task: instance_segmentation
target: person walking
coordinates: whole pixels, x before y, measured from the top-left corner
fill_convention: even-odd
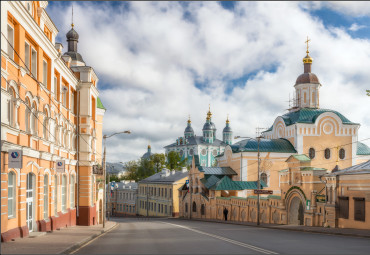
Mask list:
[[[223,211],[224,215],[225,222],[226,220],[227,222],[228,209],[225,207]]]

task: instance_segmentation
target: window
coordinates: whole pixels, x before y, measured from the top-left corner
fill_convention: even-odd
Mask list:
[[[15,197],[16,193],[15,188],[15,173],[11,171],[8,175],[8,217],[15,217]]]
[[[365,221],[365,198],[358,197],[354,197],[354,219],[357,221]]]
[[[48,137],[48,127],[49,119],[48,112],[45,108],[44,110],[44,114],[43,127],[43,135],[44,139],[46,139],[47,141]]]
[[[201,206],[201,215],[205,215],[205,206],[203,203]]]
[[[76,176],[72,175],[70,177],[70,208],[74,208],[75,206],[75,177]]]
[[[32,75],[36,80],[37,78],[37,52],[36,50],[32,48],[31,55],[31,71]]]
[[[29,70],[30,66],[30,46],[26,41],[25,44],[25,65],[28,70]]]
[[[8,24],[7,29],[8,34],[8,38],[7,38],[9,42],[7,46],[8,46],[8,56],[12,59],[14,60],[14,53],[13,49],[14,45],[14,31],[13,27]]]
[[[47,61],[43,60],[43,84],[47,89],[48,87],[48,65]]]
[[[38,134],[38,127],[37,108],[36,103],[33,103],[32,106],[32,110],[33,112],[31,116],[31,131],[33,135],[37,136]]]
[[[325,149],[324,155],[325,153],[324,157],[325,155],[325,159],[330,159],[330,150],[328,147],[327,149]]]
[[[167,188],[165,188],[165,196],[167,199]]]
[[[94,189],[95,177],[96,176],[92,175],[91,182],[91,206],[94,206]]]
[[[53,91],[54,93],[54,97],[57,101],[57,87],[58,81],[57,77],[54,77],[54,91]]]
[[[267,183],[268,180],[267,179],[267,174],[266,173],[262,173],[260,177],[261,178],[261,182],[262,180],[267,186],[268,181]]]
[[[48,174],[44,175],[44,219],[47,219],[48,217],[48,203],[49,205],[48,196],[48,175],[46,175]]]
[[[192,211],[195,212],[196,212],[196,204],[197,203],[193,202],[193,206]]]
[[[58,177],[56,174],[54,177],[54,215],[57,216],[57,212],[58,198]]]
[[[63,175],[62,178],[62,195],[61,193],[62,197],[62,211],[65,212],[66,210],[67,191],[67,187],[66,184],[67,180],[66,175]]]
[[[165,210],[165,214],[167,214],[167,205],[164,206]]]
[[[67,90],[65,86],[63,86],[62,91],[62,102],[63,106],[67,107],[66,106],[67,102],[66,97],[67,99]]]
[[[316,158],[315,157],[315,149],[314,148],[310,148],[309,151],[309,155],[310,159]]]
[[[27,96],[26,101],[26,111],[25,116],[26,128],[26,132],[29,133],[30,133],[31,125],[31,106],[29,98]]]
[[[339,157],[340,159],[344,159],[345,157],[345,151],[342,147],[339,151]]]
[[[10,126],[15,127],[16,125],[17,120],[16,119],[16,110],[17,112],[16,103],[16,94],[13,88],[9,86],[9,90],[8,90],[11,97],[11,99],[9,101],[9,118],[9,122]]]
[[[349,201],[348,197],[338,197],[338,203],[339,209],[338,207],[339,213],[339,218],[341,218],[348,219],[349,209]]]
[[[75,113],[75,92],[73,91],[71,91],[71,111],[74,115]]]

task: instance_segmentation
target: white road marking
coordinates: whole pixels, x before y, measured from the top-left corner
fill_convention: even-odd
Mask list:
[[[266,254],[278,254],[278,253],[264,249],[251,245],[237,241],[223,237],[216,235],[215,235],[201,231],[188,227],[176,224],[169,223],[160,221],[162,223],[171,225],[189,230],[194,232],[212,237],[218,239],[234,244],[240,246],[253,250],[259,252]]]

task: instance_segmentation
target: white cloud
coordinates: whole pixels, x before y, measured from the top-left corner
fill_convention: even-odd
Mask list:
[[[367,26],[363,25],[359,25],[356,23],[354,23],[347,29],[354,32],[364,28]]]
[[[326,5],[325,6],[338,12],[344,13],[344,14],[352,16],[370,16],[370,3],[367,1],[331,1],[329,2],[322,2]]]
[[[369,101],[364,89],[369,89],[370,40],[354,39],[342,28],[325,28],[320,20],[312,17],[296,2],[236,2],[233,11],[223,9],[217,2],[140,2],[129,2],[129,10],[106,3],[100,5],[84,2],[74,3],[75,28],[80,35],[79,50],[87,64],[93,66],[102,81],[110,86],[100,90],[102,101],[107,110],[104,120],[104,133],[129,129],[133,131],[132,135],[116,136],[107,141],[109,161],[123,161],[137,158],[145,152],[149,139],[154,152],[164,152],[163,147],[183,135],[188,114],[190,114],[195,133],[200,136],[210,102],[218,137],[222,137],[222,132],[228,112],[235,135],[250,136],[255,135],[255,127],[270,127],[278,114],[283,114],[288,106],[288,95],[293,93],[295,80],[303,70],[302,58],[305,54],[305,39],[308,34],[311,38],[310,55],[314,58],[313,72],[317,74],[323,86],[320,95],[321,107],[337,110],[353,121],[362,124],[359,139],[368,137],[370,133],[370,119],[367,112]],[[58,26],[63,39],[69,28],[68,8],[62,8],[56,3],[48,10]],[[230,86],[230,81],[254,72],[258,72],[243,85],[235,88],[229,95],[224,90]],[[205,83],[201,89],[194,86],[196,82]],[[276,72],[265,71],[276,66]]]

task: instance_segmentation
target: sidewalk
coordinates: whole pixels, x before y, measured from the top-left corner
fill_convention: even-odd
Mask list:
[[[307,226],[295,225],[288,225],[270,224],[266,224],[262,223],[259,227],[265,228],[278,229],[292,231],[297,231],[317,233],[336,235],[353,236],[357,237],[370,238],[370,230],[359,229],[339,228],[312,227]],[[210,219],[197,219],[193,218],[192,220],[200,221],[215,222],[227,224],[232,224],[249,226],[258,227],[255,222],[241,222],[229,221],[225,221]],[[178,218],[181,219],[190,220],[185,218]]]
[[[93,226],[75,226],[66,228],[42,235],[39,235],[35,237],[18,238],[12,241],[1,244],[1,253],[4,254],[60,254],[62,253],[67,254],[82,245],[105,232],[114,228],[118,224],[109,220],[106,224],[105,229],[103,229],[102,224]]]

